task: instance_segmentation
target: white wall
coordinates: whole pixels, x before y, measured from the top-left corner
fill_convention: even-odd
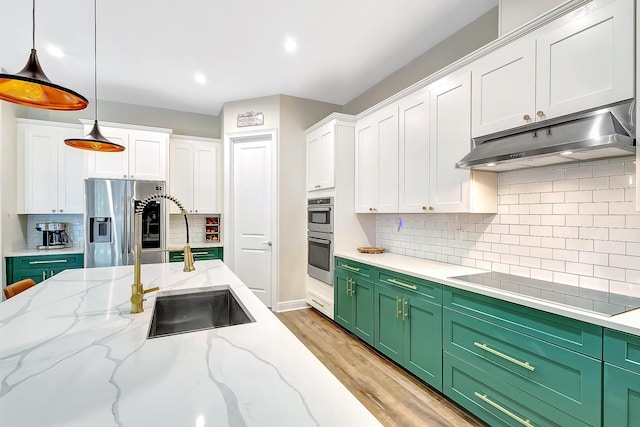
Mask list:
[[[394,253],[491,270],[581,287],[640,297],[640,213],[635,210],[636,193],[635,156],[566,165],[498,173],[499,206],[497,215],[475,214],[447,214],[377,215],[377,244]],[[400,216],[404,221],[404,227],[398,232],[397,221]]]
[[[504,35],[534,19],[567,1],[568,0],[538,0],[534,1],[526,0],[499,0],[499,8],[500,36]]]
[[[26,248],[26,217],[17,215],[17,185],[16,181],[17,167],[16,161],[17,153],[17,138],[15,117],[17,106],[4,102],[0,102],[0,211],[1,215],[0,224],[0,251],[3,255],[9,251]],[[6,277],[4,257],[0,257],[2,261],[2,283],[6,286]]]
[[[220,138],[221,133],[219,116],[185,112],[145,106],[128,104],[106,101],[99,101],[99,115],[98,119],[102,122],[110,122],[172,129],[174,134],[204,137]],[[54,111],[23,107],[17,107],[16,117],[78,124],[80,119],[94,120],[94,101],[90,100],[89,108],[79,111]]]
[[[350,114],[357,114],[367,109],[469,54],[496,39],[498,35],[498,8],[494,8],[432,48],[358,96],[343,106],[342,112]]]

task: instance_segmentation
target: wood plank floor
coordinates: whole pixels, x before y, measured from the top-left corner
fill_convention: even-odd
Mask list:
[[[275,314],[309,349],[364,405],[383,425],[403,427],[414,426],[483,426],[484,424],[447,400],[440,394],[382,356],[330,320],[312,309],[299,310],[279,313]]]

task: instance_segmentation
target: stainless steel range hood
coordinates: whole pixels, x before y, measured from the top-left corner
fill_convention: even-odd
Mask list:
[[[568,116],[552,119],[474,139],[472,151],[456,164],[457,168],[475,169],[489,171],[503,171],[596,159],[631,155],[635,153],[635,124],[634,115],[635,103],[633,99],[624,102]]]

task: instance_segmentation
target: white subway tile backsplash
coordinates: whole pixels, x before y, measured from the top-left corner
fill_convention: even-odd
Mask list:
[[[405,227],[398,233],[396,214],[377,214],[377,245],[385,247],[388,251],[412,256],[553,281],[587,289],[607,289],[627,295],[633,293],[640,295],[640,212],[635,211],[635,160],[631,157],[622,159],[610,159],[535,169],[498,173],[498,214],[413,214],[403,216]]]

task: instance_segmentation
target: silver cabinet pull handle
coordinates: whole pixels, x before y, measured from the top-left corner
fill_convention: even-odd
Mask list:
[[[391,278],[386,280],[389,282],[409,289],[416,290],[417,290],[417,286],[404,283],[394,279]]]
[[[361,271],[360,270],[360,268],[353,267],[346,264],[341,264],[341,267],[357,272]]]
[[[207,252],[192,252],[192,255],[209,255],[209,253]],[[183,255],[184,257],[184,252]]]
[[[526,420],[516,415],[510,411],[498,404],[489,399],[486,394],[481,394],[477,392],[474,392],[474,395],[482,400],[500,411],[511,418],[525,426],[530,427],[534,427],[528,419]]]
[[[528,362],[523,362],[496,350],[491,348],[485,344],[482,344],[478,342],[474,342],[474,346],[478,347],[491,353],[495,355],[527,369],[531,371],[535,371],[535,367],[531,366]]]
[[[42,279],[43,281],[46,280],[46,273],[44,270],[42,273]]]
[[[56,260],[38,261],[30,261],[29,264],[32,265],[39,264],[58,263],[66,263],[69,261],[65,259],[60,259],[62,260]]]
[[[320,306],[324,308],[324,304],[323,304],[312,298],[311,299],[312,301]]]

